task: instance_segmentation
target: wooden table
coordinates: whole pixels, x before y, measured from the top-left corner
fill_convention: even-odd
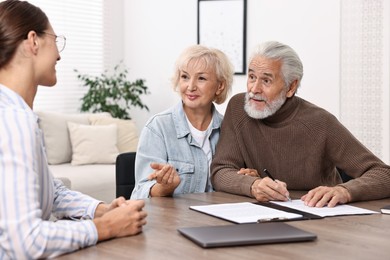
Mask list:
[[[331,217],[315,220],[291,221],[287,223],[316,234],[318,238],[313,242],[305,242],[246,246],[203,249],[181,235],[177,232],[177,228],[182,227],[216,225],[228,225],[232,223],[188,209],[192,205],[203,205],[207,204],[250,201],[256,201],[247,197],[238,196],[219,192],[211,193],[186,194],[171,198],[153,198],[146,200],[146,209],[148,213],[148,222],[142,233],[136,236],[110,240],[76,252],[59,257],[59,259],[87,259],[91,260],[102,259],[217,259],[347,259],[390,259],[390,215],[381,214]],[[390,199],[353,203],[352,205],[380,212],[380,207],[390,204]],[[290,192],[293,198],[299,198],[299,193]]]

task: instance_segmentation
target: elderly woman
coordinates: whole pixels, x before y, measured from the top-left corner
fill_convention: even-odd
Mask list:
[[[209,177],[211,160],[215,152],[215,147],[219,138],[222,115],[217,111],[213,102],[220,104],[225,101],[232,86],[234,72],[231,63],[224,53],[216,49],[196,45],[188,48],[180,55],[176,63],[175,72],[172,82],[175,90],[181,95],[181,102],[167,110],[152,117],[146,124],[141,133],[135,164],[135,176],[136,184],[130,199],[137,199],[158,196],[169,196],[182,193],[208,192],[213,190]]]

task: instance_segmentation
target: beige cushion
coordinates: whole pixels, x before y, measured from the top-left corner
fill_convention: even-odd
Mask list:
[[[73,122],[81,124],[89,124],[89,118],[92,114],[91,113],[77,114],[70,114],[55,112],[51,112],[38,111],[34,112],[39,116],[39,126],[43,132],[48,163],[51,164],[56,164],[69,163],[72,157],[72,153],[68,129],[67,122]],[[102,117],[110,117],[110,113],[98,113],[93,116]]]
[[[89,118],[91,125],[103,125],[116,124],[118,128],[118,137],[117,146],[120,153],[129,152],[135,152],[137,148],[139,138],[138,137],[137,129],[134,121],[130,120],[126,120],[109,117],[91,117]]]
[[[119,152],[117,148],[117,127],[115,124],[100,126],[85,125],[68,122],[68,126],[72,148],[73,151],[71,165],[96,164],[107,164],[114,163]]]
[[[43,132],[45,144],[46,152],[49,164],[58,164],[70,162],[72,153],[67,124],[68,121],[74,122],[82,124],[89,124],[88,117],[90,116],[85,114],[67,114],[55,112],[36,112],[39,118],[39,126]]]

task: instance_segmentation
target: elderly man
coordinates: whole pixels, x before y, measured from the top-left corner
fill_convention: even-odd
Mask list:
[[[288,46],[277,42],[267,42],[258,46],[250,60],[248,69],[247,92],[235,95],[229,102],[222,125],[220,138],[211,167],[212,174],[211,179],[215,190],[253,197],[259,201],[280,200],[284,201],[290,197],[287,189],[309,191],[301,198],[307,206],[322,207],[326,205],[330,207],[354,201],[379,199],[390,196],[390,166],[385,164],[366,148],[330,113],[295,95],[303,75],[303,66],[296,52]],[[346,172],[352,179],[343,183],[338,170]]]

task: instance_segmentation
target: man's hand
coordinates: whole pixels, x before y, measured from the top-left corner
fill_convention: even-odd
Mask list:
[[[341,186],[330,187],[324,186],[320,186],[316,188],[311,190],[305,195],[300,198],[303,200],[305,205],[312,207],[323,207],[327,205],[329,207],[333,207],[339,204],[343,204],[347,203],[351,200],[351,196],[348,190]]]
[[[155,179],[157,183],[153,185],[150,191],[150,196],[168,196],[172,195],[177,186],[179,186],[181,180],[175,168],[171,165],[167,164],[151,163],[150,165],[154,172],[148,176],[149,180]]]
[[[100,217],[93,220],[98,232],[98,241],[106,240],[111,238],[128,236],[137,234],[142,231],[142,226],[146,224],[146,219],[147,213],[143,209],[145,202],[141,200],[128,200],[123,203],[118,207],[112,208],[114,209],[108,211]]]
[[[271,178],[267,177],[265,178],[259,179],[254,182],[251,187],[251,192],[254,197],[259,201],[267,201],[274,200],[283,201],[287,201],[289,197],[289,193],[287,189],[287,184],[278,180],[273,181]]]

